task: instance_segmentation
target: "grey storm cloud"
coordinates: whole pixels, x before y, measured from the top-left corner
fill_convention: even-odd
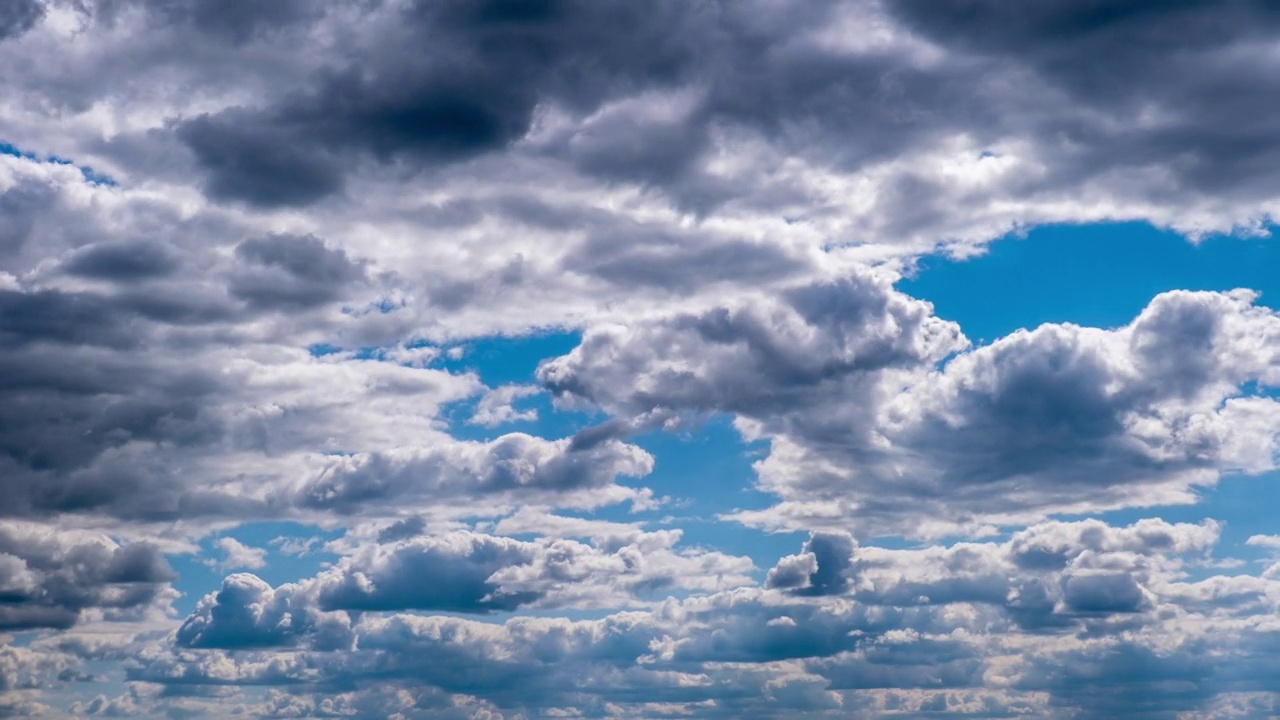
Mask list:
[[[1063,171],[1078,178],[1101,167],[1164,165],[1174,173],[1177,187],[1200,191],[1264,192],[1252,170],[1275,155],[1274,137],[1265,128],[1277,109],[1262,100],[1268,92],[1241,83],[1259,82],[1271,88],[1272,78],[1259,74],[1245,82],[1241,74],[1256,58],[1249,51],[1280,29],[1280,15],[1271,3],[1250,1],[1218,3],[1102,2],[1047,2],[1028,7],[1002,2],[958,2],[941,9],[917,0],[894,0],[885,6],[906,25],[946,48],[975,59],[980,67],[1016,67],[1026,69],[1077,104],[1116,119],[1133,118],[1153,108],[1162,116],[1151,128],[1125,122],[1111,130],[1068,115],[1051,128],[1078,150],[1065,152],[1057,158]],[[1224,118],[1239,118],[1240,122],[1224,132]]]

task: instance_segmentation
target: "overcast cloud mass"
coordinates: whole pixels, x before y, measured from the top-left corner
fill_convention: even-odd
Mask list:
[[[1271,236],[1280,213],[1280,8],[1263,0],[339,0],[0,0],[0,717],[529,719],[542,718],[1263,718],[1280,716],[1280,522],[1269,517],[1280,496],[1280,283],[1260,287],[1257,264],[1218,260],[1247,245],[1280,267]],[[1081,239],[1114,232],[1117,246],[1156,228],[1205,259],[1175,273],[1172,250],[1086,257],[1049,268],[1028,249],[992,283],[948,287],[1002,332],[984,337],[911,281],[1039,245],[1044,227]],[[1008,319],[1062,296],[1071,310],[1033,323]]]

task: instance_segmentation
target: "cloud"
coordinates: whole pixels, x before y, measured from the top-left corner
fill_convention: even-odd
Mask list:
[[[46,628],[67,629],[88,615],[122,620],[161,610],[176,596],[168,585],[176,576],[156,546],[145,543],[121,544],[103,535],[88,532],[66,531],[35,523],[6,521],[0,524],[0,625],[0,631]]]
[[[873,713],[895,707],[937,707],[980,716],[1009,711],[1051,716],[1102,712],[1103,706],[1118,714],[1207,707],[1250,692],[1266,692],[1268,675],[1248,669],[1269,656],[1275,643],[1258,626],[1270,615],[1270,602],[1243,604],[1225,594],[1201,591],[1230,583],[1275,583],[1245,576],[1188,582],[1182,571],[1216,544],[1219,527],[1144,520],[1122,528],[1093,521],[1043,523],[1015,534],[1004,542],[905,549],[845,545],[845,588],[823,594],[743,588],[707,593],[594,620],[515,616],[495,624],[456,617],[362,613],[341,646],[262,608],[289,606],[295,618],[315,613],[314,596],[290,584],[274,590],[247,575],[228,578],[228,587],[252,588],[218,600],[235,604],[219,617],[256,613],[252,627],[272,630],[250,636],[264,643],[252,652],[190,651],[151,645],[130,672],[131,679],[170,684],[312,684],[337,689],[367,678],[413,678],[418,686],[465,694],[509,711],[550,714],[570,706],[591,713],[611,703],[615,715],[661,706],[711,717],[779,717],[805,709],[834,717],[860,709]],[[1061,622],[1027,623],[1030,580],[1051,595],[1043,612],[1058,615]],[[218,617],[207,598],[187,623],[188,627]],[[418,542],[381,548],[396,553],[443,544]],[[380,586],[376,570],[368,576],[369,587]]]
[[[252,574],[238,573],[228,576],[223,582],[222,589],[204,598],[176,632],[175,641],[183,646],[228,648],[277,647],[292,645],[304,632],[314,644],[321,648],[350,646],[349,620],[342,614],[320,612],[305,602],[296,602],[297,588],[288,584],[276,590]]]
[[[39,0],[19,0],[7,5],[0,13],[0,41],[17,37],[32,28],[44,15],[46,6]]]
[[[857,542],[847,534],[827,532],[818,532],[811,535],[800,554],[783,557],[774,568],[769,571],[766,582],[767,587],[789,590],[801,595],[818,595],[839,594],[845,590],[851,580],[847,574],[850,568],[850,560]]]
[[[580,396],[619,414],[636,414],[657,409],[736,412],[760,416],[772,411],[784,413],[817,397],[830,397],[834,389],[850,400],[874,395],[881,371],[912,370],[933,363],[968,344],[956,325],[934,317],[928,304],[892,290],[888,278],[865,273],[846,278],[789,288],[775,295],[758,295],[738,304],[626,324],[596,326],[585,333],[581,344],[571,354],[543,363],[537,377],[554,393]]]
[[[135,281],[168,275],[176,269],[178,262],[164,245],[154,243],[126,242],[109,242],[90,245],[73,253],[62,266],[68,273],[82,277],[122,282]]]
[[[972,256],[1000,237],[1049,223],[1139,220],[1187,234],[1265,235],[1277,213],[1275,11],[1265,2],[1182,3],[830,2],[542,0],[418,1],[10,0],[0,13],[0,327],[0,632],[0,715],[139,713],[158,716],[573,717],[1140,716],[1273,714],[1275,566],[1257,574],[1211,575],[1218,523],[1060,521],[1048,518],[1194,502],[1223,476],[1276,470],[1280,320],[1250,291],[1163,293],[1121,328],[1042,325],[973,348],[958,326],[894,285],[926,255]],[[684,465],[660,431],[699,441],[699,421],[725,416],[742,435],[765,503],[727,466]],[[180,621],[164,615],[177,596],[164,553],[211,547],[231,574]],[[578,346],[528,377],[496,356],[460,356],[460,346],[540,347],[545,334],[582,336]],[[291,564],[232,538],[269,522]],[[758,530],[807,533],[775,564]],[[679,508],[659,495],[688,480],[703,500]],[[540,391],[555,396],[553,410],[526,405]]]
[[[297,309],[326,304],[343,297],[345,284],[363,279],[364,271],[360,264],[349,259],[344,251],[325,247],[322,241],[312,236],[271,235],[247,240],[236,247],[235,254],[242,265],[231,278],[229,289],[232,295],[256,307]]]
[[[225,554],[225,559],[216,564],[224,569],[237,568],[260,569],[266,566],[266,549],[246,546],[234,538],[224,537],[217,540],[214,545]]]
[[[588,400],[622,416],[658,411],[732,412],[748,439],[769,439],[772,453],[756,465],[760,487],[783,498],[774,510],[737,515],[751,524],[795,528],[826,526],[855,514],[865,527],[928,533],[1067,512],[1192,501],[1189,488],[1212,484],[1224,471],[1263,472],[1276,467],[1275,400],[1243,393],[1247,382],[1270,386],[1278,380],[1272,337],[1280,333],[1280,321],[1249,292],[1211,293],[1170,292],[1159,296],[1127,327],[1109,330],[1055,324],[1016,333],[971,351],[955,327],[932,316],[930,308],[870,279],[796,289],[768,302],[591,329],[572,353],[543,364],[538,376],[552,392]],[[929,523],[920,525],[921,503],[930,504]]]
[[[680,532],[638,533],[625,540],[590,545],[566,539],[542,538],[532,541],[460,531],[442,535],[388,535],[386,531],[404,526],[399,522],[380,532],[377,542],[352,546],[334,566],[311,578],[273,589],[251,574],[229,575],[221,592],[205,597],[179,633],[178,642],[195,647],[235,647],[238,643],[275,645],[312,631],[310,615],[329,617],[336,611],[359,613],[370,611],[425,610],[479,614],[513,611],[525,607],[620,607],[660,599],[667,593],[693,590],[708,591],[750,584],[753,566],[749,559],[693,548],[675,548]]]
[[[1170,583],[1178,582],[1182,566],[1202,559],[1217,541],[1220,525],[1211,521],[1194,526],[1147,519],[1126,527],[1113,527],[1096,520],[1040,523],[1016,532],[1005,543],[961,543],[917,549],[890,550],[873,546],[856,546],[844,535],[814,534],[800,555],[786,556],[770,571],[768,585],[794,596],[844,595],[871,605],[905,607],[972,603],[998,608],[1021,629],[1032,632],[1059,632],[1118,619],[1114,616],[1154,611],[1156,593],[1170,593]],[[1179,603],[1189,606],[1197,593],[1175,590]],[[1226,599],[1231,593],[1220,593],[1209,604]],[[1141,622],[1155,622],[1148,615]]]
[[[536,420],[538,416],[537,409],[516,410],[513,405],[514,401],[537,394],[540,390],[537,386],[507,385],[489,391],[480,399],[472,416],[468,422],[486,427],[492,427],[513,422],[527,422]]]

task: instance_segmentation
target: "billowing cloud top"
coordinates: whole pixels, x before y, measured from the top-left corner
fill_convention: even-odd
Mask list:
[[[1253,509],[1273,502],[1280,454],[1280,314],[1256,267],[1218,260],[1224,242],[1269,249],[1280,202],[1280,14],[1271,2],[802,0],[8,0],[0,3],[0,447],[0,717],[599,718],[728,717],[1268,717],[1280,713],[1279,531]],[[1176,270],[1154,249],[1093,306],[1027,323],[1010,305],[1099,284],[1106,251],[1078,266],[1042,268],[1031,251],[994,286],[951,287],[1002,330],[985,338],[910,281],[948,263],[980,263],[1051,224],[1072,239],[1113,232],[1121,243],[1155,227],[1199,248],[1195,267]],[[1009,300],[1028,276],[1059,278]]]

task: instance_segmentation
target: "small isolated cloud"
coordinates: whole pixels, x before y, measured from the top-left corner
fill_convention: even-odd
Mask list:
[[[513,405],[516,400],[533,396],[541,392],[539,386],[521,385],[508,385],[490,390],[482,396],[468,422],[486,427],[492,427],[515,422],[530,422],[538,419],[538,413],[536,409],[517,410]]]
[[[248,546],[231,537],[222,537],[214,542],[214,547],[223,554],[223,558],[219,560],[211,560],[209,564],[223,570],[234,569],[260,569],[266,566],[267,549]]]

